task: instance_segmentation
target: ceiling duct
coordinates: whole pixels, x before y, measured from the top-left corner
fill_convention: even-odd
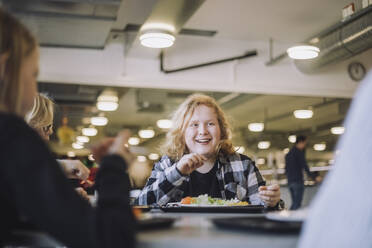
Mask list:
[[[141,27],[140,32],[144,32],[150,30],[160,30],[167,31],[173,34],[177,34],[181,30],[183,26],[202,4],[206,0],[158,0],[149,16],[146,21]]]
[[[320,50],[319,56],[315,59],[309,60],[295,60],[296,67],[301,71],[305,73],[312,73],[324,66],[330,64],[342,61],[372,48],[372,6],[371,6],[358,12],[343,22],[337,24],[326,30],[310,40],[310,43],[318,47]]]
[[[103,49],[112,26],[116,19],[121,0],[26,0],[0,0],[4,7],[20,19],[37,37],[41,46],[52,47],[86,48],[93,49]]]

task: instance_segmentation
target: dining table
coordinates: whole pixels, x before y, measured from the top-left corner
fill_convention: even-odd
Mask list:
[[[174,224],[166,228],[158,228],[148,229],[141,231],[137,234],[138,248],[164,248],[168,247],[187,248],[202,248],[209,247],[217,248],[260,247],[281,247],[285,248],[296,247],[299,235],[299,232],[291,233],[276,232],[253,230],[221,228],[216,226],[213,222],[214,219],[221,218],[261,218],[265,216],[265,213],[246,213],[242,214],[230,213],[169,213],[158,210],[153,210],[147,213],[148,218],[174,218]]]

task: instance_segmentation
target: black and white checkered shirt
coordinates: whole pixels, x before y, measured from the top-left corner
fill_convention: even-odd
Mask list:
[[[258,169],[250,158],[236,152],[235,154],[226,156],[221,154],[218,156],[216,176],[218,180],[219,188],[223,199],[227,199],[236,198],[247,201],[251,204],[258,205],[264,205],[263,201],[259,198],[258,187],[266,184]],[[163,206],[169,202],[178,202],[185,196],[183,190],[190,180],[190,176],[182,176],[176,168],[177,162],[172,161],[169,157],[163,156],[160,161],[155,164],[151,175],[139,196],[136,200],[136,204],[141,205],[150,205],[156,203]]]

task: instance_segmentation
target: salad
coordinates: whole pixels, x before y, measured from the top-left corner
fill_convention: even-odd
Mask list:
[[[182,199],[180,203],[185,205],[202,206],[246,206],[250,204],[246,201],[241,201],[236,198],[235,199],[225,200],[218,198],[213,198],[209,196],[206,194],[202,195],[197,196],[199,197],[186,197]]]

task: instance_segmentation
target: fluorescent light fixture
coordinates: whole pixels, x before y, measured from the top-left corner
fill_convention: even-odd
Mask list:
[[[314,46],[306,45],[302,45],[304,46],[295,46],[287,49],[287,53],[290,58],[294,59],[298,59],[302,60],[316,58],[318,55],[320,51],[318,47]]]
[[[314,144],[313,148],[314,148],[315,151],[324,151],[326,148],[326,144],[322,143],[318,143],[320,144]]]
[[[144,130],[140,130],[139,133],[138,133],[141,138],[145,138],[146,139],[154,137],[155,133],[155,131],[151,129],[142,129]]]
[[[85,136],[96,136],[98,132],[96,128],[92,127],[88,127],[90,128],[83,128],[82,130],[82,134]]]
[[[119,104],[117,102],[105,101],[98,101],[96,105],[99,110],[104,111],[114,111],[118,108]]]
[[[83,147],[83,145],[76,143],[72,143],[72,147],[75,149],[82,149]]]
[[[258,144],[258,148],[261,149],[268,149],[269,148],[271,144],[270,141],[260,141]]]
[[[164,31],[158,31],[146,31],[141,35],[140,36],[140,41],[143,46],[153,48],[164,48],[172,46],[174,44],[175,38],[173,35]]]
[[[242,146],[235,146],[234,149],[237,153],[243,154],[245,152],[245,148]]]
[[[68,151],[67,154],[67,156],[71,158],[76,156],[75,152],[71,151]]]
[[[150,153],[148,157],[149,157],[150,160],[158,160],[160,156],[158,155],[160,154],[154,153]]]
[[[85,143],[89,142],[89,138],[86,136],[77,136],[76,138],[77,142]]]
[[[265,158],[258,158],[256,163],[258,164],[256,165],[264,165],[265,163]]]
[[[171,128],[173,124],[171,120],[165,119],[161,119],[157,121],[157,126],[162,129],[167,129]]]
[[[262,132],[264,129],[264,123],[251,123],[248,125],[248,129],[252,132]]]
[[[335,135],[340,135],[344,133],[345,129],[344,127],[340,126],[336,127],[332,127],[331,129],[331,133]]]
[[[102,116],[97,116],[99,117],[92,117],[91,120],[91,124],[97,126],[103,126],[107,125],[108,121],[108,119],[107,118]]]
[[[284,150],[283,148],[283,153],[286,154],[291,150],[289,148],[285,148]]]
[[[140,155],[141,156],[137,156],[137,160],[140,162],[146,162],[147,160],[148,159],[144,156]]]
[[[288,138],[289,142],[291,143],[295,143],[297,138],[296,135],[290,135]]]
[[[300,119],[307,119],[312,118],[313,114],[313,111],[311,110],[302,109],[300,110],[295,110],[293,113],[295,117],[295,118]]]
[[[88,159],[91,161],[95,161],[94,156],[93,158],[93,154],[89,154],[91,155],[88,155]]]
[[[134,146],[139,144],[140,143],[140,139],[137,137],[130,137],[128,141],[128,142],[130,145],[134,145]]]

